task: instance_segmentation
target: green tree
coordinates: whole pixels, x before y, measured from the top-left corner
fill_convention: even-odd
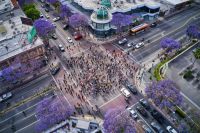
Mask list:
[[[28,17],[32,19],[33,21],[39,18],[40,17],[40,13],[37,9],[33,8],[31,8],[27,10],[26,9],[25,13],[27,16]]]
[[[32,8],[35,9],[36,9],[34,4],[27,4],[23,6],[23,10],[24,12]]]
[[[194,52],[193,50],[193,54],[195,58],[195,59],[193,63],[194,66],[194,64],[196,61],[196,60],[200,59],[200,48],[197,48],[197,50],[196,48]]]

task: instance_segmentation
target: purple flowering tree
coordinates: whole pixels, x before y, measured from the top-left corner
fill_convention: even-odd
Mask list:
[[[60,16],[63,20],[64,18],[67,23],[68,23],[68,20],[69,18],[72,14],[70,8],[66,5],[62,5],[60,8]]]
[[[117,31],[120,32],[121,32],[123,27],[128,26],[132,23],[132,18],[134,17],[130,15],[126,15],[119,13],[117,13],[113,15],[113,20],[112,18],[111,24],[117,27]]]
[[[191,25],[187,27],[186,33],[189,37],[194,38],[200,38],[199,33],[200,35],[200,31],[198,26],[196,25]]]
[[[146,88],[145,89],[146,94],[148,98],[152,100],[159,108],[169,110],[167,109],[172,109],[176,106],[177,106],[181,105],[182,101],[183,101],[182,96],[180,93],[180,90],[176,88],[176,86],[174,82],[170,80],[164,80],[157,82],[153,82],[151,85]]]
[[[164,49],[167,54],[171,52],[175,49],[179,49],[180,47],[181,46],[179,42],[171,38],[165,38],[161,40],[160,44],[163,49]]]
[[[88,19],[86,18],[87,17],[78,13],[77,13],[73,14],[73,15],[69,17],[69,25],[75,29],[83,28],[87,26],[88,24]]]
[[[46,0],[47,2],[51,4],[54,4],[59,1],[57,0]]]
[[[59,123],[64,120],[68,119],[73,113],[75,111],[73,107],[72,106],[68,104],[63,104],[66,102],[57,98],[54,99],[50,98],[46,98],[39,104],[38,105],[36,109],[36,115],[39,122],[36,126],[36,130],[39,132],[43,131],[51,127],[57,123]]]
[[[49,37],[55,32],[55,28],[51,22],[45,19],[39,19],[34,22],[34,26],[36,29],[38,36],[42,38],[43,39],[45,44],[48,44]]]
[[[125,111],[124,110],[122,107],[116,107],[118,108],[114,108],[107,111],[104,117],[104,120],[103,127],[106,133],[116,133],[120,132],[129,133],[134,133],[136,132],[134,124],[134,122],[131,118],[130,120],[129,112]]]

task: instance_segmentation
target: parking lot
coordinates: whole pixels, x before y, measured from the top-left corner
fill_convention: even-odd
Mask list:
[[[193,76],[195,77],[190,80],[187,80],[183,78],[184,71],[186,71],[188,67],[189,67],[193,64],[194,60],[195,60],[192,52],[197,46],[196,44],[196,46],[192,48],[186,52],[185,53],[174,60],[169,64],[166,74],[167,77],[175,82],[179,87],[184,95],[190,99],[191,99],[192,102],[197,105],[200,106],[200,102],[199,104],[200,99],[199,95],[200,89],[200,83],[197,78],[197,73],[200,72],[200,62],[198,59],[194,64],[194,65],[191,70],[193,71]]]

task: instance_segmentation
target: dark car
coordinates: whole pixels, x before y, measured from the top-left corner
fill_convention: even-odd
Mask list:
[[[52,75],[56,75],[60,69],[60,67],[58,66],[56,66],[50,69]]]
[[[147,109],[150,109],[150,106],[148,102],[144,99],[140,99],[139,101],[142,106]]]
[[[129,41],[125,38],[121,39],[123,40],[118,41],[118,44],[120,45],[124,45]]]
[[[149,26],[152,28],[156,27],[157,25],[157,23],[153,23]]]
[[[47,12],[49,12],[49,9],[45,8],[44,10]]]
[[[136,108],[140,114],[144,116],[144,117],[148,117],[148,115],[145,109],[141,106],[137,106]]]
[[[54,34],[56,33],[52,34],[52,38],[56,40],[57,38],[56,34]]]
[[[70,25],[66,24],[64,26],[63,24],[63,29],[66,30],[67,30],[69,26]]]
[[[135,86],[131,84],[129,84],[126,86],[133,94],[137,94],[137,90]]]
[[[161,124],[165,121],[164,116],[163,118],[162,114],[161,114],[156,110],[154,109],[150,111],[151,114],[154,118],[155,119]]]
[[[159,123],[153,122],[152,121],[151,126],[157,133],[164,133],[164,130],[157,124]]]

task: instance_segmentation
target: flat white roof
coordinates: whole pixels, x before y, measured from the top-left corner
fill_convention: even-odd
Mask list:
[[[6,29],[6,33],[4,34],[0,34],[0,62],[6,59],[21,53],[25,51],[29,50],[43,44],[42,40],[38,37],[37,36],[33,42],[34,43],[29,43],[27,39],[27,32],[33,27],[31,26],[30,26],[22,24],[20,17],[21,16],[16,16],[18,17],[11,18],[11,20],[5,21],[3,23],[1,26],[2,26]]]
[[[162,0],[165,1],[173,5],[177,5],[185,2],[188,2],[190,0]]]
[[[78,120],[76,127],[77,128],[87,130],[89,129],[90,122],[82,120]]]

